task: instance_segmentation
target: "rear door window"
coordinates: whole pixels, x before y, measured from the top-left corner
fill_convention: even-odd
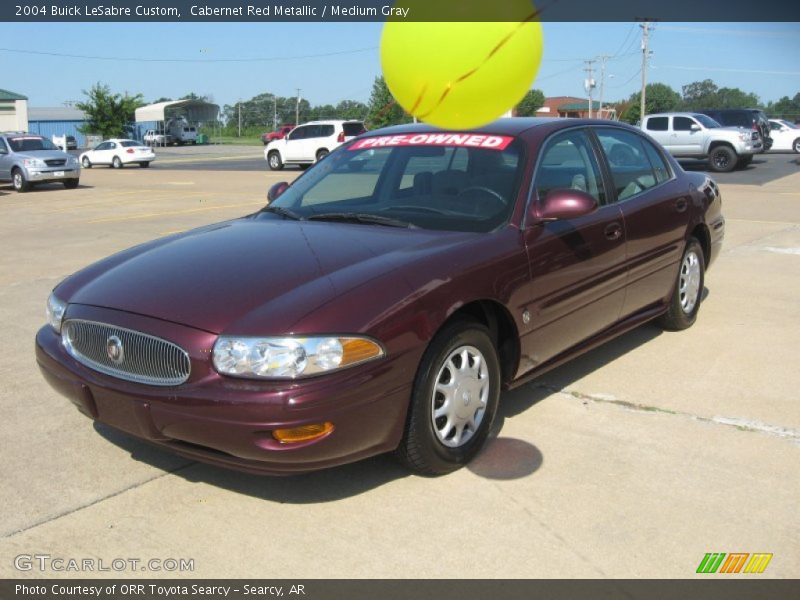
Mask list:
[[[647,130],[658,131],[668,131],[668,117],[652,117],[648,119],[646,127]]]
[[[596,134],[605,153],[616,191],[617,201],[622,201],[632,198],[653,187],[666,179],[664,172],[658,177],[649,158],[644,144],[646,140],[632,132],[607,128],[596,128]],[[662,170],[667,168],[661,161]]]

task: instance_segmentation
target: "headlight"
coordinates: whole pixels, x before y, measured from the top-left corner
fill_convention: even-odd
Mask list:
[[[47,165],[43,160],[34,158],[32,159],[24,159],[23,162],[24,166],[31,168],[45,168]]]
[[[376,342],[362,337],[331,337],[327,336],[305,337],[279,337],[261,338],[220,336],[213,347],[213,363],[216,370],[221,374],[253,378],[272,378],[291,379],[318,374],[348,367],[384,356],[384,349]]]
[[[59,299],[52,293],[51,293],[47,300],[46,313],[47,322],[57,333],[61,333],[61,326],[67,304]]]

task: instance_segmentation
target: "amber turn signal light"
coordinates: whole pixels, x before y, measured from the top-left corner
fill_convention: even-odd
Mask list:
[[[324,422],[326,423],[308,425],[292,428],[274,430],[272,434],[275,439],[282,443],[295,443],[313,440],[324,436],[333,431],[334,425],[330,422]]]

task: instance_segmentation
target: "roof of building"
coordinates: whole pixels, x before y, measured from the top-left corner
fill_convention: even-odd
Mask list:
[[[86,114],[82,111],[73,107],[28,107],[28,115],[29,121],[86,121]]]
[[[184,99],[186,100],[167,101],[141,107],[135,110],[135,122],[164,121],[171,117],[181,114],[187,114],[190,121],[211,121],[217,118],[219,111],[219,106],[213,103],[198,100]]]
[[[27,97],[5,89],[0,89],[0,100],[28,100]]]

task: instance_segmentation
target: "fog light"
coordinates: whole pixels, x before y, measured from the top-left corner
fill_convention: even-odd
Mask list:
[[[324,436],[333,431],[334,425],[328,421],[324,423],[308,425],[292,428],[274,430],[272,434],[275,439],[282,443],[295,443],[313,440]]]

